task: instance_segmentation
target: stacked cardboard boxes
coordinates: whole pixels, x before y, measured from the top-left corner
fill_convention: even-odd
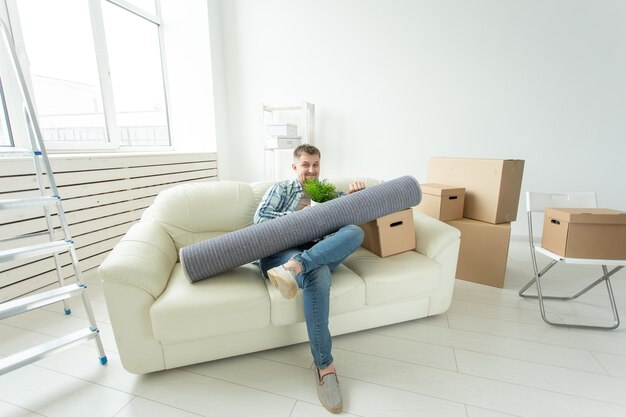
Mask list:
[[[297,135],[297,125],[289,123],[273,123],[264,125],[266,129],[265,148],[268,149],[290,149],[295,148],[301,144],[301,137]]]
[[[510,223],[516,220],[524,165],[524,160],[467,159],[461,158],[431,158],[429,164],[428,183],[451,184],[455,187],[464,188],[463,217],[455,219],[449,219],[438,217],[461,231],[461,243],[456,278],[502,288],[505,275],[511,227]],[[428,194],[424,191],[426,199]]]

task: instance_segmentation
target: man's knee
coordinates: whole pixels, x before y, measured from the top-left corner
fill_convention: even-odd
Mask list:
[[[327,292],[330,290],[331,282],[331,273],[330,269],[327,265],[323,265],[313,270],[309,275],[309,285],[315,286],[317,290],[323,292]]]
[[[364,237],[364,232],[359,226],[355,225],[349,225],[342,228],[345,234],[347,240],[354,243],[357,248],[362,244]]]

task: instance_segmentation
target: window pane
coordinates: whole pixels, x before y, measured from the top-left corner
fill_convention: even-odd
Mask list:
[[[107,142],[107,138],[100,87],[98,76],[88,2],[83,0],[19,0],[17,3],[24,40],[29,62],[35,102],[43,137],[47,141]]]
[[[103,11],[107,44],[118,127],[120,132],[120,144],[126,146],[166,146],[170,144],[166,110],[165,96],[157,25],[107,2],[103,6]]]
[[[13,146],[13,144],[9,122],[8,115],[4,93],[2,86],[2,81],[0,78],[0,146]]]

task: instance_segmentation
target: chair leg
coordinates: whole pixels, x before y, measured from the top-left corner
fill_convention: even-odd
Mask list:
[[[524,294],[525,291],[538,281],[537,279],[542,277],[545,273],[558,263],[558,261],[553,260],[540,272],[538,272],[538,268],[536,264],[536,261],[533,256],[534,277],[520,290],[518,294],[522,297],[529,298],[538,298],[538,295],[530,295]],[[556,299],[561,299],[561,297],[553,297]]]
[[[602,329],[609,330],[618,328],[620,321],[610,280],[611,276],[623,268],[623,266],[618,266],[609,271],[606,266],[602,265],[603,275],[593,283],[588,286],[573,296],[565,297],[543,296],[541,286],[540,279],[544,272],[554,265],[548,265],[541,273],[537,272],[537,268],[535,267],[536,274],[534,279],[529,282],[520,292],[520,296],[531,298],[538,298],[542,319],[548,324],[559,327],[581,328],[592,329]],[[584,325],[571,323],[559,323],[553,322],[547,319],[543,299],[569,300],[574,299],[585,293],[603,281],[605,281],[614,320],[613,324],[609,326]],[[534,282],[537,287],[537,296],[527,295],[521,294]]]

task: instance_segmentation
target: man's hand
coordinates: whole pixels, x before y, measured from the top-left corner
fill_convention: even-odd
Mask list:
[[[351,183],[348,190],[348,194],[359,191],[365,188],[365,183],[362,181],[356,181],[352,183]]]

